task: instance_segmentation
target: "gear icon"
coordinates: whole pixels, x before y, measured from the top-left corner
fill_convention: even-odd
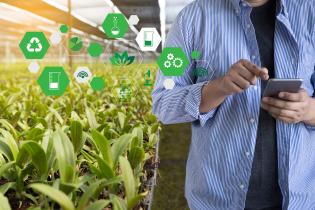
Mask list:
[[[167,60],[169,61],[165,61],[164,64],[165,69],[166,68],[170,68],[172,64],[171,61]]]
[[[167,55],[167,59],[169,60],[173,60],[174,58],[174,54],[170,53]]]
[[[181,68],[182,67],[184,62],[183,61],[181,58],[175,58],[173,61],[173,66],[176,68]]]

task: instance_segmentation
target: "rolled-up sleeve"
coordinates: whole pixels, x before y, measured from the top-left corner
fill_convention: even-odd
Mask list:
[[[201,101],[201,94],[203,86],[208,82],[193,83],[197,79],[192,76],[191,72],[194,68],[195,64],[190,58],[192,50],[193,52],[192,29],[188,24],[182,24],[186,23],[185,18],[190,16],[189,11],[183,10],[178,16],[169,33],[164,47],[179,47],[184,50],[185,54],[189,58],[190,64],[182,76],[172,77],[164,76],[160,69],[158,71],[154,89],[152,93],[153,103],[153,112],[163,124],[171,124],[187,122],[191,122],[199,120],[201,126],[204,126],[208,120],[214,116],[216,109],[211,110],[206,113],[200,113],[199,109]],[[170,90],[165,88],[163,84],[166,78],[171,78],[175,83],[175,87]]]

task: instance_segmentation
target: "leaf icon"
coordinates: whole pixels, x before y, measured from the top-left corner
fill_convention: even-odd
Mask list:
[[[121,56],[119,53],[115,52],[113,57],[110,58],[110,60],[113,65],[120,66],[125,66],[129,65],[133,63],[135,59],[135,56],[128,56],[128,52],[126,51],[124,51]]]

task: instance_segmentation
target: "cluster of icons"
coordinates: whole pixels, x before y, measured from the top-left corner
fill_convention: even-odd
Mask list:
[[[67,34],[69,31],[69,27],[63,24],[60,27],[58,32],[52,34],[49,42],[43,32],[27,32],[22,39],[19,46],[26,59],[34,60],[29,64],[29,71],[32,73],[37,73],[40,69],[40,65],[35,60],[43,59],[45,55],[50,47],[50,44],[55,45],[59,44],[62,40],[62,34]],[[61,96],[66,90],[70,82],[67,74],[63,67],[59,66],[46,66],[42,71],[37,81],[45,95],[50,96]],[[107,37],[114,39],[123,38],[128,30],[129,26],[138,24],[139,20],[138,15],[132,15],[128,21],[122,13],[109,13],[106,17],[102,25],[104,31]],[[137,37],[136,41],[142,51],[155,51],[161,42],[161,38],[158,32],[155,28],[142,28]],[[78,67],[73,76],[78,83],[90,83],[91,88],[96,91],[102,90],[105,86],[105,81],[100,77],[92,77],[91,71],[86,67]],[[129,56],[126,51],[121,54],[117,51],[110,59],[112,65],[121,67],[131,65],[135,60],[135,56]],[[67,42],[67,47],[74,53],[79,52],[84,48],[83,38],[76,36],[72,36]],[[87,48],[87,53],[92,57],[100,57],[104,51],[104,47],[100,44],[96,42],[91,42]],[[130,85],[123,84],[120,88],[120,92],[123,97],[130,95],[130,91],[128,91]],[[145,76],[145,82],[144,86],[152,86],[150,68]]]
[[[65,71],[63,67],[57,66],[46,66],[43,70],[37,80],[43,92],[46,96],[61,96],[66,90],[70,82],[68,76]],[[43,32],[26,32],[26,33],[20,43],[19,46],[24,55],[26,59],[43,59],[49,48],[50,44]],[[85,83],[89,82],[92,77],[91,71],[86,67],[78,67],[75,73],[74,72],[74,77],[78,83]],[[94,77],[90,83],[91,88],[96,91],[102,90],[105,86],[105,83],[103,79],[99,77]],[[83,44],[81,39],[77,37],[72,37],[69,42],[69,48],[74,51],[78,51],[82,48]],[[36,73],[39,71],[40,67],[38,63],[33,60],[29,65],[29,71],[32,73]],[[91,50],[91,54],[95,54],[99,51],[97,46],[92,42],[90,45]],[[67,33],[69,28],[65,25],[60,25],[60,33]],[[60,38],[55,33],[51,37],[51,42],[55,44]]]
[[[49,42],[43,32],[26,32],[19,46],[26,59],[43,59],[51,44],[55,45],[60,43],[62,39],[62,34],[67,34],[70,28],[66,25],[61,25],[58,32],[52,34]],[[183,50],[177,47],[165,47],[156,62],[164,75],[168,77],[178,76],[182,76],[189,65],[189,60]],[[70,81],[63,67],[48,66],[43,69],[37,81],[45,95],[50,96],[61,96],[65,91]],[[102,27],[107,37],[114,39],[123,38],[127,32],[130,25],[137,25],[139,21],[138,15],[132,15],[128,21],[122,13],[109,13],[103,22]],[[150,51],[156,51],[162,40],[160,35],[156,28],[147,27],[141,29],[136,38],[136,41],[140,49],[145,52]],[[102,90],[105,86],[105,81],[100,77],[92,77],[91,71],[86,67],[78,67],[73,76],[78,83],[89,83],[92,89],[96,91]],[[109,59],[113,66],[124,67],[133,64],[135,60],[135,56],[129,56],[127,50],[122,53],[117,52]],[[73,52],[79,52],[84,48],[83,38],[76,36],[72,36],[67,43],[67,47]],[[90,42],[86,50],[90,56],[96,58],[101,56],[104,51],[104,46],[96,42]],[[130,84],[126,85],[122,79],[120,90],[120,95],[128,97],[130,94],[129,88]],[[151,71],[149,68],[144,76],[144,86],[149,87],[153,86],[151,79]],[[29,65],[29,71],[32,73],[37,73],[41,67],[36,61],[32,61]],[[207,69],[199,68],[193,71],[192,75],[202,77],[207,75]],[[164,82],[165,89],[174,89],[175,83],[171,78],[167,78]],[[191,55],[192,59],[198,59],[200,55],[199,51],[194,51]]]
[[[190,64],[189,59],[181,48],[175,47],[166,47],[168,48],[164,48],[162,52],[157,61],[157,63],[160,69],[164,76],[171,77],[175,77],[182,76],[189,65]],[[191,76],[200,77],[207,77],[208,75],[208,69],[207,69],[203,67],[197,67],[192,70],[191,75]],[[165,89],[173,89],[175,86],[175,81],[171,78],[166,78],[163,83]],[[201,52],[197,51],[193,51],[191,54],[191,58],[194,60],[199,60],[200,63]]]

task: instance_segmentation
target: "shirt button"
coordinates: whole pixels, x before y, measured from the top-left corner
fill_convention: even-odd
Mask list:
[[[235,12],[238,16],[240,12],[238,9],[237,10],[236,8]]]
[[[252,117],[250,120],[251,123],[254,123],[255,121],[254,117],[253,119]]]
[[[254,90],[257,90],[257,88],[258,90],[257,85],[254,85],[252,86]]]
[[[246,156],[250,156],[250,153],[249,152],[245,152]]]
[[[241,189],[244,189],[245,186],[242,184],[239,186]]]
[[[248,29],[252,26],[249,24],[246,25],[247,29]]]
[[[252,60],[255,60],[257,58],[255,57],[257,56],[253,55],[251,56]]]
[[[249,5],[245,2],[242,3],[243,7],[247,7]]]

